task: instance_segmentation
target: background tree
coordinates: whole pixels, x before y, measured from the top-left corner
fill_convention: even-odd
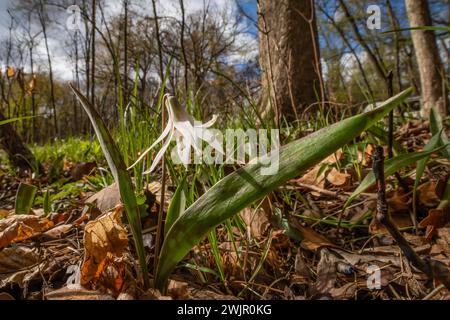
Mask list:
[[[289,119],[296,119],[307,106],[318,101],[320,97],[321,88],[320,79],[320,56],[318,47],[316,19],[313,1],[279,0],[281,1],[259,0],[258,4],[260,53],[260,63],[262,70],[262,97],[263,104],[269,103],[272,107],[278,122],[281,114]]]
[[[428,116],[430,112],[431,108],[435,108],[442,116],[446,115],[448,110],[445,74],[440,57],[434,32],[430,30],[412,30],[411,33],[420,74],[421,92],[423,102],[422,111],[423,116]],[[431,26],[432,24],[427,0],[405,0],[406,8],[410,25],[410,27]]]

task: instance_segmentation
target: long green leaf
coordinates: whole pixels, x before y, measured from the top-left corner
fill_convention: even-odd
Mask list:
[[[438,135],[439,137],[439,143],[440,145],[449,145],[450,143],[450,142],[445,132],[442,118],[439,113],[433,108],[431,109],[430,118],[430,129],[431,133],[433,136]],[[448,148],[443,148],[441,151],[442,155],[447,158],[450,159],[450,151],[448,146],[446,147]]]
[[[370,133],[377,138],[384,144],[388,144],[388,132],[379,127],[375,126],[374,126],[367,130]],[[393,147],[394,151],[398,154],[405,153],[406,151],[403,147],[398,141],[394,140],[393,143]]]
[[[119,187],[119,191],[126,210],[128,221],[132,232],[135,245],[141,268],[145,288],[149,287],[149,281],[143,242],[139,208],[130,175],[118,148],[110,134],[104,122],[94,107],[90,103],[75,87],[70,84],[71,88],[80,102],[91,121],[110,169],[115,180]]]
[[[174,223],[168,233],[161,250],[155,280],[156,287],[162,289],[175,266],[189,252],[192,247],[201,241],[208,231],[255,201],[289,180],[297,176],[329,155],[333,153],[384,117],[391,110],[411,94],[412,89],[408,89],[386,101],[383,105],[367,113],[354,116],[322,129],[302,139],[290,143],[279,149],[279,172],[274,175],[262,175],[261,170],[276,154],[269,154],[258,162],[249,164],[222,179],[204,194],[183,213]]]
[[[186,178],[184,177],[177,188],[173,196],[167,212],[165,223],[164,231],[166,236],[168,231],[176,220],[182,215],[185,210],[186,202]]]
[[[416,162],[442,149],[441,147],[435,149],[426,151],[418,152],[414,152],[406,154],[403,154],[388,160],[385,163],[384,170],[385,176],[391,175],[403,168]],[[375,177],[372,171],[367,175],[357,188],[351,195],[347,200],[344,207],[347,207],[353,200],[357,196],[375,183]]]
[[[17,121],[19,121],[29,119],[36,117],[37,116],[24,116],[22,117],[12,118],[0,121],[0,126],[3,125]]]
[[[37,189],[37,187],[36,186],[23,183],[20,183],[16,194],[15,205],[15,214],[30,214],[30,211],[32,207]]]

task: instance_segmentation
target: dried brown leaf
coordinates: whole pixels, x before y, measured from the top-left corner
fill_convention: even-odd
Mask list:
[[[112,277],[116,276],[112,271],[108,269],[110,267],[117,271],[118,279],[113,279],[113,281],[120,281],[123,271],[120,267],[124,265],[118,260],[122,255],[125,249],[128,245],[127,231],[122,224],[120,219],[123,209],[120,205],[115,210],[102,216],[96,220],[88,222],[85,228],[84,240],[85,248],[85,255],[81,271],[81,285],[85,286],[89,288],[94,286],[99,280],[105,270],[107,274],[113,274]],[[117,288],[118,283],[114,283],[113,287]]]
[[[41,218],[33,215],[14,215],[4,219],[0,220],[0,249],[5,247],[14,242],[19,242],[27,239],[35,235],[47,230],[53,226],[53,222],[45,218]]]
[[[112,296],[96,291],[88,290],[80,286],[75,288],[76,287],[67,288],[69,287],[64,287],[60,289],[52,291],[44,295],[47,300],[115,300]]]
[[[351,175],[346,173],[342,173],[337,170],[336,168],[332,168],[328,174],[326,176],[327,181],[329,181],[332,185],[343,188],[349,186],[351,182]]]
[[[80,180],[86,175],[87,175],[91,174],[93,170],[97,167],[97,165],[95,161],[91,162],[86,162],[78,163],[73,166],[70,171],[70,175],[73,180],[76,181]]]
[[[45,232],[44,235],[45,235],[51,238],[60,238],[71,230],[73,226],[72,224],[64,224],[55,227]]]
[[[429,207],[433,207],[437,206],[440,202],[440,198],[438,194],[437,187],[438,189],[438,183],[434,181],[430,181],[423,184],[418,187],[417,190],[419,194],[419,199],[421,203]]]
[[[94,204],[102,213],[109,211],[115,208],[121,201],[119,190],[117,184],[113,183],[88,198],[85,202],[86,203]]]
[[[240,215],[243,220],[247,226],[249,230],[251,237],[255,238],[259,238],[265,234],[269,227],[270,223],[264,211],[259,209],[257,210],[250,208],[246,208],[241,211]]]

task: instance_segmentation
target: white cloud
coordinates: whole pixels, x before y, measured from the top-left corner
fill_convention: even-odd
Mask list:
[[[48,41],[51,54],[53,70],[56,77],[65,80],[71,80],[73,76],[73,63],[68,55],[69,50],[67,41],[71,39],[65,28],[65,21],[56,21],[48,31]],[[234,1],[226,0],[184,0],[185,13],[188,15],[203,10],[205,4],[209,6],[210,12],[225,13],[228,23],[225,28],[225,33],[230,33],[234,31],[233,27],[236,21],[235,13],[236,7]],[[258,43],[256,38],[248,33],[244,32],[247,28],[242,22],[238,27],[242,32],[237,35],[235,43],[237,47],[243,49],[231,55],[226,59],[227,63],[232,64],[242,64],[255,58],[258,53]],[[179,0],[166,0],[164,1],[157,1],[157,7],[158,15],[180,19],[181,12]],[[36,68],[43,70],[48,70],[47,54],[44,41],[41,38],[35,50],[35,56]],[[107,1],[104,8],[105,19],[121,14],[123,11],[122,1]],[[140,1],[132,0],[130,6],[130,10],[134,10],[141,14],[153,15],[151,0]],[[0,3],[1,16],[5,16],[8,1],[1,0]],[[0,37],[3,38],[7,35],[7,27],[4,22],[0,24]],[[69,12],[67,16],[63,14],[58,16],[58,20],[69,18]],[[29,71],[27,66],[25,66],[25,71]],[[144,9],[149,12],[143,12]]]
[[[354,54],[352,53],[344,53],[340,59],[340,63],[342,68],[342,72],[343,76],[346,81],[350,80],[353,75],[355,71],[358,67],[356,58]],[[368,57],[366,52],[365,51],[361,51],[356,53],[360,61],[363,65],[367,63],[368,61]]]

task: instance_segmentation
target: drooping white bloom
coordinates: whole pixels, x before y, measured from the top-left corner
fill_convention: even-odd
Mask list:
[[[190,115],[186,111],[178,102],[176,97],[166,94],[163,99],[163,103],[166,107],[168,112],[168,120],[167,125],[160,136],[149,148],[144,151],[133,165],[128,168],[130,169],[142,160],[148,152],[164,139],[165,139],[162,147],[157,154],[150,168],[143,174],[147,174],[153,171],[166,152],[173,138],[175,138],[177,147],[177,152],[180,159],[183,164],[187,165],[189,161],[191,146],[197,154],[201,154],[201,140],[205,141],[213,147],[218,152],[223,154],[223,149],[221,144],[217,141],[212,133],[207,129],[213,125],[217,119],[216,115],[209,121],[203,124],[198,122]]]

